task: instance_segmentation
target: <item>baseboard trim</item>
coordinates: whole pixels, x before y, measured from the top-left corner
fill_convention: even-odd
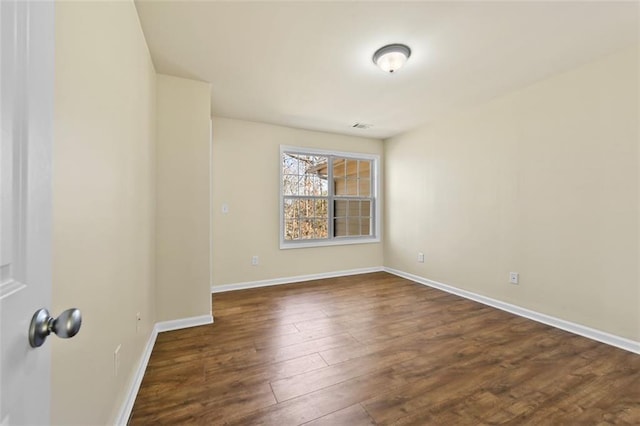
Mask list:
[[[127,425],[131,414],[136,397],[140,387],[157,337],[158,332],[155,326],[152,330],[144,351],[142,355],[126,398],[118,416],[116,421],[116,425]]]
[[[471,292],[409,273],[391,268],[384,267],[385,271],[394,275],[434,288],[453,294],[526,318],[557,328],[637,354],[640,354],[640,342],[618,336],[582,325],[534,311],[515,305]]]
[[[213,323],[213,315],[203,315],[199,316],[160,322],[156,323],[155,329],[159,332],[162,332],[175,330],[205,325]]]
[[[296,283],[314,280],[339,277],[384,271],[384,267],[371,267],[369,268],[363,268],[314,274],[288,277],[248,282],[229,284],[211,287],[211,293],[220,293],[232,291],[287,284]]]
[[[153,350],[158,334],[162,332],[175,330],[209,324],[213,323],[213,315],[199,316],[156,323],[147,342],[145,349],[141,357],[128,393],[116,420],[116,425],[126,426],[131,415],[134,404]]]

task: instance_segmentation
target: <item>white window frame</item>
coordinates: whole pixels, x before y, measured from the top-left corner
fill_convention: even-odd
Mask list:
[[[342,245],[376,243],[380,243],[381,225],[382,222],[380,197],[381,191],[380,160],[380,156],[375,154],[346,152],[340,151],[318,149],[295,146],[280,145],[280,153],[278,162],[280,183],[279,206],[279,231],[280,235],[279,240],[279,245],[280,249],[288,249]],[[373,209],[375,217],[372,218],[372,225],[373,235],[369,236],[358,236],[350,237],[346,236],[338,237],[334,237],[331,232],[328,239],[298,240],[284,240],[284,216],[283,169],[282,165],[283,154],[287,152],[305,155],[333,156],[353,159],[370,160],[372,163],[372,169],[373,175],[371,180]],[[329,230],[333,229],[332,219],[334,214],[331,213],[329,219]],[[330,211],[333,211],[333,206],[330,204]],[[334,190],[330,188],[331,195]],[[330,195],[329,201],[333,199]]]

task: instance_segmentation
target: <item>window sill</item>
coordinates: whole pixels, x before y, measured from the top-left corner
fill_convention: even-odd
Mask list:
[[[322,241],[294,242],[286,243],[282,241],[280,243],[280,249],[283,250],[303,248],[323,247],[328,246],[339,246],[346,245],[363,244],[380,243],[380,237],[375,237],[373,238],[353,238],[337,239],[326,241]]]

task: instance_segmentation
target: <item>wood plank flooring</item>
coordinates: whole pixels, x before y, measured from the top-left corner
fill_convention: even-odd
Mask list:
[[[215,324],[159,334],[130,421],[131,425],[165,424],[248,425],[356,425],[575,424],[640,424],[640,356],[519,317],[387,274],[376,273],[213,295]]]

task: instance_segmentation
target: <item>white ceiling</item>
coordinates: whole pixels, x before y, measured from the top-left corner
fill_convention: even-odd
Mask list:
[[[157,72],[211,82],[213,115],[315,130],[380,138],[396,135],[458,109],[468,107],[638,42],[639,16],[636,2],[377,2],[215,2],[138,0],[136,6]],[[388,43],[404,43],[411,47],[412,55],[405,67],[394,74],[385,74],[373,65],[371,58],[376,49]],[[355,121],[373,124],[372,128],[364,130],[350,128]]]

